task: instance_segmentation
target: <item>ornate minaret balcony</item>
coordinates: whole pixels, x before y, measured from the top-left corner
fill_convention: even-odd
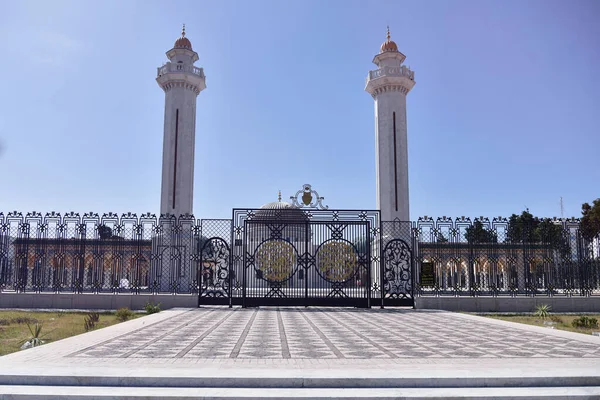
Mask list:
[[[157,68],[157,82],[165,92],[170,89],[175,85],[184,85],[188,87],[198,94],[206,88],[204,72],[202,68],[191,65],[187,65],[169,62]]]
[[[389,29],[388,32],[387,41],[382,44],[379,54],[375,56],[373,61],[380,69],[370,71],[366,80],[366,85],[365,90],[375,98],[380,93],[391,91],[399,91],[406,95],[411,90],[415,83],[414,74],[408,67],[402,64],[405,59],[405,55],[398,51],[397,45],[390,38]]]
[[[157,79],[163,75],[170,73],[179,74],[187,72],[196,75],[201,78],[205,79],[203,68],[199,67],[191,66],[187,66],[180,64],[174,64],[170,62],[166,62],[163,66],[157,68]],[[177,76],[172,76],[175,78]]]
[[[384,66],[385,67],[375,70],[369,71],[368,77],[366,79],[366,85],[365,90],[374,97],[378,94],[387,91],[400,91],[406,94],[411,90],[415,83],[414,78],[414,72],[405,66],[394,67]]]
[[[407,77],[414,82],[414,72],[409,69],[409,68],[405,66],[399,67],[385,67],[377,70],[369,71],[369,75],[367,79],[368,84],[369,80],[387,76],[394,77]]]
[[[185,26],[182,31],[182,36],[176,40],[173,48],[166,53],[170,61],[157,68],[157,82],[165,92],[174,87],[184,87],[190,89],[196,93],[196,95],[206,88],[204,72],[202,68],[192,65],[199,59],[198,55],[192,48],[191,42],[185,35]]]

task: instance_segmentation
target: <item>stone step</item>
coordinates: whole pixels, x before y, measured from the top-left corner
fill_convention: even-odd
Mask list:
[[[278,388],[218,388],[110,387],[38,386],[0,386],[0,400],[54,400],[58,399],[73,400],[107,400],[111,399],[130,400],[149,400],[153,399],[180,400],[200,399],[207,400],[229,400],[238,399],[242,400],[277,399],[372,399],[376,400],[393,399],[425,399],[429,400],[440,399],[551,399],[600,399],[600,386],[589,387],[513,387],[499,388],[495,387],[479,388],[356,388],[339,389],[311,388],[284,389]]]
[[[457,373],[453,371],[434,372],[415,374],[419,371],[402,370],[384,373],[380,371],[356,370],[337,371],[325,370],[283,370],[261,369],[212,371],[200,370],[171,369],[167,367],[160,369],[132,367],[128,371],[123,369],[102,371],[98,369],[72,368],[61,373],[50,371],[39,371],[32,367],[30,371],[17,370],[0,374],[0,385],[92,387],[96,386],[121,387],[194,388],[246,388],[250,389],[279,388],[299,389],[304,388],[336,389],[405,388],[479,388],[494,387],[498,388],[531,387],[581,387],[600,386],[600,375],[568,374],[545,373],[541,369],[539,374],[527,374],[520,371],[508,375],[492,371],[482,372]]]

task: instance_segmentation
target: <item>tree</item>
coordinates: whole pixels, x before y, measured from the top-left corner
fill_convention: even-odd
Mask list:
[[[518,243],[522,242],[527,243],[532,243],[539,242],[540,238],[536,230],[539,221],[530,213],[528,209],[520,215],[513,214],[509,219],[506,235],[506,241],[514,243]]]
[[[476,220],[473,225],[467,228],[465,234],[465,239],[470,243],[497,243],[497,234],[491,229],[486,229],[481,221]]]
[[[568,232],[563,228],[562,224],[558,224],[547,218],[539,221],[537,228],[537,230],[541,243],[548,245],[552,248],[558,250],[565,255],[570,252],[570,247],[569,243]]]
[[[533,216],[527,209],[520,215],[513,214],[509,219],[507,230],[506,242],[513,243],[533,244],[538,243],[560,251],[564,254],[570,253],[569,240],[562,225],[556,223],[548,218],[541,219]]]
[[[113,237],[111,228],[105,225],[99,225],[98,228],[98,232],[100,239],[108,239],[112,237]]]
[[[600,198],[593,200],[593,206],[585,202],[582,206],[582,216],[580,226],[580,232],[583,238],[590,241],[600,235]]]
[[[448,239],[445,237],[443,233],[438,231],[436,234],[436,242],[439,243],[448,243]]]

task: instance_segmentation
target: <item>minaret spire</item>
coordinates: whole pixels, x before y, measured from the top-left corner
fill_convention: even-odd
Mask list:
[[[375,114],[376,160],[377,209],[381,211],[381,221],[410,221],[409,204],[407,133],[406,102],[407,95],[414,85],[414,73],[403,64],[405,57],[398,49],[397,45],[392,39],[388,25],[387,30],[386,41],[381,45],[379,54],[375,56],[373,61],[379,69],[369,72],[365,89],[374,98],[376,110]]]
[[[158,68],[156,81],[165,93],[165,102],[161,199],[161,215],[167,214],[177,216],[188,214],[193,214],[193,197],[196,107],[196,99],[200,92],[206,88],[204,72],[202,68],[193,65],[198,59],[198,54],[193,50],[191,42],[185,35],[185,24],[182,25],[181,37],[177,38],[172,49],[165,53],[170,61]]]
[[[281,191],[280,189],[278,192],[278,202],[281,202],[282,198]]]

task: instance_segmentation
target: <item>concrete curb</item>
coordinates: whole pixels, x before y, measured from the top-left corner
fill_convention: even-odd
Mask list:
[[[116,376],[54,375],[0,375],[0,385],[45,386],[95,387],[159,387],[182,388],[252,388],[256,389],[273,388],[287,388],[291,389],[310,388],[342,388],[346,389],[367,388],[463,388],[552,387],[600,386],[600,376],[567,376],[554,375],[531,377],[515,376],[511,377],[471,376],[435,377],[431,376],[415,377],[396,377],[376,376],[360,378],[355,377],[345,378],[337,376],[327,376],[330,371],[323,371],[323,377],[290,376],[286,377],[273,377],[274,370],[263,370],[264,376],[258,377],[225,376],[221,377],[202,376],[188,377],[149,375]]]
[[[241,399],[246,400],[275,399],[374,399],[378,400],[417,399],[484,399],[488,400],[513,399],[599,399],[600,387],[540,388],[471,388],[467,389],[453,388],[429,389],[387,389],[383,388],[371,389],[278,389],[210,388],[118,388],[92,387],[81,388],[63,387],[44,387],[0,386],[0,400],[22,400],[73,399],[104,400],[111,399],[130,400],[153,399],[182,400],[199,399],[208,400]]]

